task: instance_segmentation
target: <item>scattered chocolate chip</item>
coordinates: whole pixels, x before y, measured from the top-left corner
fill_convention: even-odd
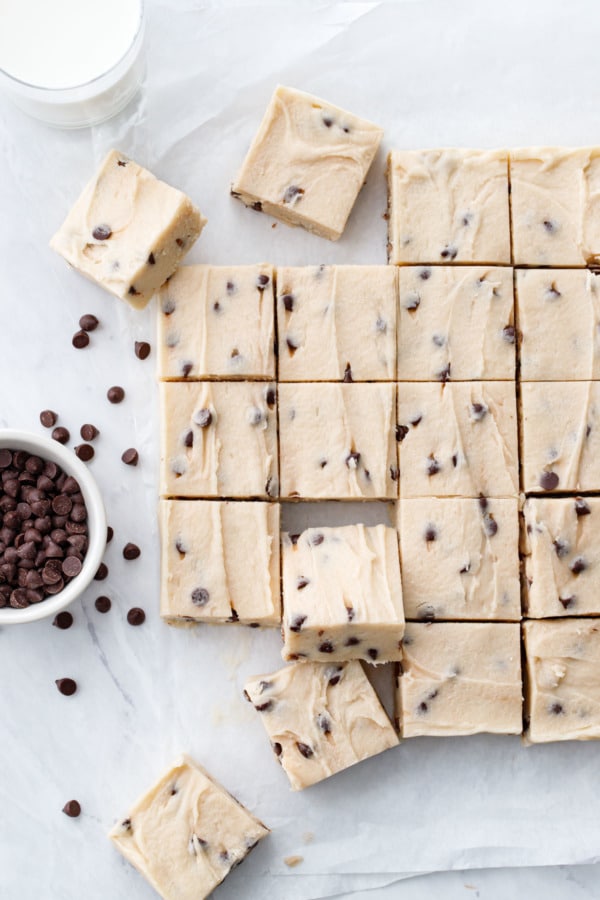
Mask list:
[[[569,554],[570,550],[569,544],[564,540],[560,538],[556,538],[553,542],[554,549],[558,558],[563,558]]]
[[[322,533],[318,533],[314,535],[313,535],[310,542],[313,546],[317,546],[321,545],[324,541],[324,536]]]
[[[128,611],[127,616],[127,621],[130,625],[135,626],[139,626],[143,624],[145,620],[146,616],[144,610],[138,607],[133,607]]]
[[[357,469],[360,463],[361,455],[359,452],[353,451],[347,455],[345,462],[347,467],[351,469]]]
[[[260,201],[256,201],[251,204],[251,208],[256,211],[262,211],[262,202]]]
[[[281,297],[285,310],[288,312],[292,312],[295,304],[293,295],[288,293],[289,294],[285,294]]]
[[[86,332],[90,332],[95,330],[99,324],[99,320],[95,315],[91,314],[84,314],[79,320],[79,325],[82,330]]]
[[[377,649],[373,648],[369,648],[367,652],[368,652],[369,657],[374,661],[378,658],[379,652]]]
[[[481,421],[487,415],[488,411],[488,407],[482,403],[476,402],[471,405],[471,418],[475,421]]]
[[[271,410],[275,406],[276,398],[275,388],[268,388],[266,393],[265,400],[268,406]]]
[[[76,692],[77,688],[77,683],[73,679],[69,678],[56,679],[55,683],[60,693],[66,696],[72,696]]]
[[[56,615],[52,623],[53,625],[61,630],[66,630],[70,628],[73,624],[73,617],[71,613],[67,611],[62,611]]]
[[[579,574],[587,569],[587,564],[584,558],[580,556],[575,559],[572,563],[570,567],[571,572],[575,575],[579,575]]]
[[[415,293],[411,293],[407,298],[403,306],[408,312],[413,313],[417,310],[421,302],[419,294]]]
[[[255,704],[254,708],[259,712],[263,712],[270,711],[273,707],[274,703],[273,700],[268,700],[260,704]]]
[[[95,607],[98,612],[104,614],[108,612],[111,608],[112,604],[110,598],[106,596],[99,596],[95,601]]]
[[[94,448],[89,444],[86,443],[78,445],[74,448],[76,454],[78,458],[85,462],[89,461],[94,457],[95,453]]]
[[[442,259],[452,261],[455,259],[458,253],[458,249],[453,245],[446,245],[446,247],[441,251],[440,255]]]
[[[565,610],[569,609],[570,607],[574,605],[576,599],[575,595],[564,598],[559,596],[559,601]]]
[[[306,615],[298,615],[294,617],[291,625],[289,627],[291,632],[297,633],[301,631],[303,625],[306,620]]]
[[[128,542],[123,549],[123,557],[127,560],[132,560],[137,559],[141,555],[141,551],[139,547],[134,543]]]
[[[323,125],[329,129],[332,125],[334,121],[332,117],[328,115],[323,115],[322,118]]]
[[[205,428],[211,425],[212,421],[212,414],[210,410],[206,408],[202,408],[194,413],[193,420],[195,424],[202,428]]]
[[[105,563],[101,563],[93,579],[101,581],[107,578],[108,572],[108,568]]]
[[[123,388],[119,386],[113,386],[108,389],[107,393],[107,397],[110,403],[115,404],[121,403],[125,396],[125,392]]]
[[[266,287],[270,281],[270,277],[265,274],[259,274],[256,284],[259,291],[264,291]]]
[[[564,708],[562,704],[557,702],[553,702],[549,707],[549,712],[554,715],[560,715],[565,713]]]
[[[197,606],[202,607],[206,605],[209,601],[210,597],[208,589],[203,588],[195,588],[192,592],[191,597],[192,603]]]
[[[433,525],[429,525],[426,530],[424,537],[426,542],[434,542],[437,538],[437,530]]]
[[[111,228],[107,225],[103,224],[95,227],[93,230],[92,234],[95,239],[99,241],[103,241],[107,240],[111,237],[112,233]]]
[[[420,279],[425,281],[429,279],[430,278],[432,273],[430,268],[422,268],[419,273],[419,277]]]
[[[352,622],[355,617],[355,612],[354,608],[351,606],[346,608],[348,622]]]
[[[296,742],[296,746],[301,755],[308,759],[314,756],[314,752],[310,746],[302,742]]]
[[[66,803],[62,809],[62,812],[66,814],[68,817],[75,818],[79,817],[81,813],[81,808],[80,803],[76,800],[71,800]]]
[[[70,578],[74,578],[81,572],[82,566],[82,562],[75,556],[69,556],[62,562],[62,570],[64,575]]]
[[[504,341],[510,344],[514,344],[516,339],[516,333],[515,329],[512,325],[508,325],[503,328],[502,333],[502,337]]]
[[[332,642],[328,641],[323,641],[318,647],[319,652],[328,654],[334,652],[334,646]]]
[[[114,532],[113,528],[109,525],[108,527],[107,525],[107,543],[110,543],[114,536]]]
[[[325,735],[331,734],[331,721],[326,715],[322,713],[317,716],[316,721],[317,726],[322,730]]]
[[[434,456],[431,454],[427,461],[426,468],[428,476],[432,476],[440,472],[441,468],[440,464]]]
[[[187,361],[181,364],[181,371],[184,378],[188,377],[193,368],[193,363]]]
[[[178,237],[175,240],[176,245],[180,248],[183,248],[185,245],[185,243],[184,239]]]
[[[549,220],[547,219],[542,222],[543,226],[548,233],[555,233],[558,228],[558,224],[553,220]]]
[[[548,472],[543,472],[540,477],[539,481],[540,487],[547,491],[552,491],[558,486],[559,482],[559,476],[555,473],[550,471]]]
[[[54,426],[59,416],[53,411],[48,409],[42,411],[39,416],[41,424],[46,428],[50,428]],[[10,462],[7,464],[10,465]],[[11,459],[12,462],[12,456]]]
[[[451,368],[451,363],[449,362],[443,369],[436,373],[436,379],[439,381],[444,383],[450,380]]]
[[[438,334],[434,334],[432,337],[432,341],[434,345],[441,348],[446,344],[446,337],[442,335]]]
[[[143,360],[147,359],[150,354],[151,350],[151,346],[148,342],[142,341],[136,341],[134,345],[134,350],[135,354],[138,359]]]
[[[290,353],[291,356],[293,356],[295,352],[298,348],[298,346],[294,341],[292,338],[288,337],[286,339],[286,344]]]
[[[350,363],[347,363],[345,369],[343,379],[343,383],[349,383],[353,382],[352,372]]]
[[[302,576],[300,576],[297,580],[297,590],[303,590],[309,583],[309,579],[306,578]]]
[[[134,448],[129,448],[124,451],[121,457],[122,461],[127,465],[133,466],[137,466],[139,460],[139,456],[138,451]]]
[[[577,497],[574,504],[575,508],[575,512],[577,517],[586,516],[591,514],[591,510],[588,504],[584,498]]]
[[[90,341],[89,335],[84,331],[82,330],[77,332],[73,335],[72,342],[73,347],[77,349],[83,349],[89,345]]]
[[[301,188],[295,185],[291,185],[284,190],[283,199],[283,204],[293,204],[297,202],[304,195],[305,191]]]
[[[128,292],[129,295],[136,296],[140,295],[140,292],[136,289],[134,285],[130,285]]]
[[[492,537],[496,535],[498,531],[498,525],[496,521],[491,513],[486,513],[483,518],[484,529],[487,536]]]
[[[282,747],[281,743],[277,742],[273,742],[272,744],[272,748],[276,756],[281,756],[282,752]]]
[[[82,439],[87,442],[94,440],[99,434],[99,430],[92,424],[85,424],[81,426],[80,433]]]
[[[154,255],[151,251],[148,257],[148,264],[153,265],[155,265],[156,260]]]

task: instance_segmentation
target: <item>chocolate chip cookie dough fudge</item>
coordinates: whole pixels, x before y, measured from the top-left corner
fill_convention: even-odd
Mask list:
[[[379,127],[316,97],[291,88],[277,86],[239,173],[231,188],[231,193],[246,205],[274,216],[289,225],[300,225],[320,236],[336,241],[340,237],[379,146],[383,133]]]
[[[460,383],[404,383],[398,385],[398,437],[400,449],[400,497],[510,497],[518,494],[518,466],[515,385],[509,382],[464,382]]]
[[[109,835],[118,850],[146,879],[164,900],[204,900],[270,831],[238,802],[199,765],[185,755],[180,757],[147,793],[138,800],[126,817],[113,827]]]
[[[148,171],[113,149],[107,155],[96,174],[86,186],[62,225],[50,242],[50,246],[78,271],[111,293],[137,307],[144,307],[154,293],[174,271],[199,236],[206,221],[186,195],[156,178]]]
[[[398,473],[395,433],[395,407],[396,389],[394,384],[279,384],[279,428],[281,471],[281,497],[289,499],[392,499],[396,497]]]
[[[525,708],[529,726],[525,736],[528,743],[569,740],[600,739],[600,619],[585,619],[566,619],[551,621],[528,621],[523,624],[526,658],[526,699]]]
[[[161,500],[159,510],[162,549],[161,562],[161,615],[169,624],[238,622],[245,625],[278,627],[281,617],[279,547],[279,507],[275,504],[255,502],[184,500]]]
[[[513,254],[515,264],[529,266],[584,266],[600,262],[600,148],[585,148],[537,147],[510,150],[510,163]]]
[[[393,381],[396,376],[397,273],[391,266],[345,266],[279,267],[278,272],[278,313],[279,381]]]
[[[455,263],[511,264],[507,150],[477,150],[448,148],[431,150],[393,150],[388,157],[388,261],[393,264],[428,263],[450,264]]]
[[[158,373],[161,380],[173,380],[206,378],[233,379],[271,379],[275,377],[274,340],[274,288],[273,267],[268,264],[242,266],[214,266],[202,265],[181,267],[158,292],[158,336],[159,352]]]
[[[236,498],[270,498],[278,495],[276,400],[275,385],[257,382],[164,382],[160,384],[161,418],[161,448],[160,493],[163,497]]]
[[[524,490],[533,493],[546,493],[558,491],[600,491],[600,382],[573,382],[567,383],[547,382],[542,383],[522,383],[521,388],[521,413],[522,473]]]
[[[527,498],[523,511],[524,523],[523,540],[525,579],[525,609],[529,618],[536,618],[600,614],[600,499],[579,497],[571,498]]]
[[[468,735],[483,732],[502,734],[520,734],[522,730],[522,698],[520,624],[448,622],[444,623],[407,623],[404,640],[404,655],[397,690],[397,716],[403,737]]]
[[[600,276],[588,270],[566,269],[522,269],[516,271],[516,295],[518,310],[520,341],[520,377],[522,381],[580,381],[600,378]]]
[[[436,266],[406,266],[399,269],[398,376],[398,381],[514,380],[516,368],[515,349],[516,337],[513,302],[513,270],[508,267]]]
[[[517,499],[482,499],[435,498],[405,499],[398,505],[397,522],[400,539],[404,608],[407,619],[435,620],[497,620],[520,621],[521,615],[519,566],[519,526]]]
[[[289,779],[293,790],[301,790],[398,744],[398,738],[376,694],[358,661],[342,663],[297,662],[269,675],[257,676],[246,683],[245,694],[259,714],[270,739],[273,752]]]
[[[284,660],[308,659],[321,661],[360,659],[377,663],[402,659],[401,642],[404,631],[404,619],[397,536],[394,529],[381,525],[370,527],[351,525],[335,528],[311,528],[299,535],[284,534],[282,540],[282,572],[284,609],[283,624],[284,647],[282,653]]]

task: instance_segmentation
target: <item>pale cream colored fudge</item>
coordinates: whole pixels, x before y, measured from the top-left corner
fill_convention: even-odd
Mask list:
[[[507,150],[477,150],[448,148],[422,151],[412,150],[393,150],[388,157],[388,232],[389,236],[388,261],[393,264],[428,263],[462,263],[509,264],[511,260],[510,242]]]
[[[279,381],[393,381],[396,376],[397,273],[391,266],[342,266],[281,267],[277,270],[279,369]]]
[[[571,381],[600,378],[600,280],[597,275],[587,270],[565,269],[522,269],[516,271],[516,286],[520,339],[520,377],[522,381]]]
[[[283,626],[284,646],[282,652],[284,660],[306,659],[323,661],[359,659],[379,663],[402,659],[401,642],[404,631],[404,619],[397,536],[394,529],[381,525],[369,527],[360,524],[331,528],[311,528],[298,535],[283,534],[282,540]]]
[[[161,449],[160,494],[167,497],[269,498],[278,496],[276,393],[274,385],[257,382],[162,382],[159,387],[161,406]]]
[[[319,98],[291,88],[277,86],[239,173],[231,188],[231,193],[245,204],[274,216],[289,225],[299,225],[325,238],[337,240],[343,232],[349,215],[379,146],[383,133],[380,128]]]
[[[273,752],[289,778],[293,790],[301,790],[398,744],[398,737],[358,660],[342,663],[297,662],[272,674],[253,677],[245,684],[245,694],[259,713],[270,740]]]
[[[173,380],[207,378],[234,379],[273,379],[275,375],[274,340],[274,271],[270,264],[243,266],[214,266],[202,265],[181,267],[159,291],[158,336],[159,355],[158,372],[160,380]]]
[[[600,489],[600,382],[542,382],[521,384],[521,428],[523,489],[528,492],[541,493],[556,491],[592,491]]]
[[[600,614],[600,499],[579,497],[571,498],[527,498],[523,508],[524,524],[525,607],[527,615],[532,618]]]
[[[535,266],[583,266],[600,262],[600,148],[577,148],[535,147],[510,150],[511,207],[514,263],[518,265]]]
[[[440,266],[406,266],[399,269],[398,374],[398,381],[499,380],[514,380],[516,371],[513,290],[513,271],[510,267]]]
[[[279,505],[257,502],[184,500],[161,500],[159,512],[161,535],[161,615],[169,624],[237,622],[253,626],[278,627],[281,619],[279,530]]]
[[[517,499],[487,499],[428,498],[424,499],[403,499],[397,509],[397,526],[399,531],[405,616],[409,619],[435,620],[497,620],[518,621],[521,617],[519,565],[519,520]]]
[[[570,740],[600,739],[600,619],[578,619],[574,618],[551,621],[528,621],[523,624],[526,658],[526,715],[529,720],[529,727],[525,737],[528,743]]]
[[[135,803],[126,817],[114,826],[108,835],[120,853],[137,869],[164,900],[204,900],[270,831],[235,799],[200,766],[187,756],[182,754],[154,786]]]
[[[403,645],[404,655],[397,690],[397,715],[403,737],[467,735],[483,732],[503,734],[520,734],[522,730],[522,697],[520,627],[517,623],[484,623],[447,622],[443,623],[407,623]]]
[[[186,195],[156,178],[148,171],[116,150],[108,153],[96,174],[86,186],[61,227],[52,238],[50,246],[78,271],[114,295],[139,308],[145,306],[151,297],[173,272],[199,236],[206,221]]]
[[[518,461],[515,386],[511,382],[407,383],[398,385],[398,438],[400,442],[400,497],[479,497],[510,497],[518,494]]]
[[[281,466],[281,497],[289,499],[392,499],[396,497],[398,472],[395,433],[395,405],[396,389],[394,384],[279,384],[279,431]]]

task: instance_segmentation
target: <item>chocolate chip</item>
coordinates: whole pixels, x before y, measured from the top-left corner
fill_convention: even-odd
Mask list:
[[[441,251],[440,255],[442,259],[452,261],[455,259],[458,253],[458,249],[453,245],[446,245],[446,247]]]
[[[111,228],[107,225],[103,224],[95,227],[92,234],[95,239],[99,241],[103,241],[107,240],[111,237],[112,233]]]
[[[323,641],[318,647],[318,651],[322,653],[327,653],[325,654],[333,653],[335,648],[332,642],[328,641]]]
[[[419,277],[420,279],[425,281],[429,279],[430,278],[432,273],[430,268],[422,268],[419,273]]]
[[[550,471],[546,471],[541,474],[539,481],[540,486],[543,490],[550,491],[555,490],[559,483],[559,476],[554,472]]]
[[[502,337],[504,341],[510,344],[514,344],[516,340],[516,333],[515,329],[512,325],[508,325],[503,328],[502,333]]]
[[[369,648],[367,652],[368,652],[369,657],[374,661],[378,658],[379,652],[377,649],[373,648]]]
[[[139,460],[139,456],[138,451],[134,448],[129,448],[124,451],[121,457],[122,461],[127,465],[133,466],[137,466]]]
[[[352,372],[350,363],[347,363],[345,369],[343,379],[343,383],[349,383],[353,382]]]
[[[98,318],[92,314],[84,314],[79,320],[79,325],[82,330],[86,332],[90,332],[95,330],[98,326],[99,322]]]
[[[288,293],[289,294],[285,294],[281,297],[285,310],[288,312],[292,312],[295,304],[293,295]]]
[[[302,742],[296,742],[296,747],[302,756],[308,759],[313,757],[314,753],[313,749],[308,745]]]
[[[475,421],[481,421],[487,415],[488,411],[488,407],[482,403],[476,402],[471,405],[471,418]]]
[[[268,388],[266,394],[265,399],[268,407],[272,409],[275,406],[276,398],[275,388]]]
[[[59,416],[53,411],[48,409],[42,411],[39,416],[41,424],[46,428],[50,428],[54,426]],[[7,465],[11,465],[9,461]],[[0,468],[4,468],[1,465]],[[12,455],[11,460],[12,462]]]
[[[76,800],[70,800],[64,806],[62,810],[68,817],[75,818],[79,817],[81,813],[81,808],[80,803]]]
[[[303,189],[295,185],[290,185],[285,189],[283,196],[283,204],[292,204],[299,200],[305,192]]]
[[[334,121],[332,117],[328,115],[323,115],[322,118],[323,125],[329,129],[332,125]]]
[[[448,363],[443,369],[436,373],[436,379],[441,382],[446,382],[450,380],[451,368],[451,363]]]
[[[65,576],[72,578],[76,577],[81,572],[82,566],[82,562],[75,556],[69,556],[62,562],[62,570]]]
[[[111,526],[107,526],[107,543],[110,543],[114,536],[114,531],[112,527]]]
[[[348,454],[345,461],[346,465],[349,469],[357,469],[360,463],[361,455],[359,452],[353,451]]]
[[[434,456],[430,455],[427,461],[426,468],[427,473],[430,477],[440,472],[441,468],[440,464]]]
[[[292,621],[292,623],[289,627],[290,631],[297,633],[301,631],[303,625],[306,620],[306,615],[296,615]]]
[[[72,696],[76,692],[77,688],[77,683],[73,679],[69,678],[56,679],[55,683],[60,693],[66,696]]]
[[[146,616],[144,610],[138,607],[133,607],[128,611],[127,616],[127,621],[130,625],[135,626],[139,626],[143,624],[145,620]]]
[[[208,603],[210,598],[209,591],[204,588],[195,588],[192,592],[191,597],[192,603],[197,606],[202,607]]]
[[[128,290],[128,294],[134,296],[139,296],[140,292],[136,289],[134,285],[131,285]]]
[[[125,392],[123,388],[119,386],[113,386],[108,389],[107,393],[107,397],[110,403],[115,404],[121,403],[125,396]]]
[[[316,721],[317,726],[322,730],[325,735],[331,734],[331,721],[326,715],[322,713],[317,716]]]
[[[281,743],[277,742],[273,742],[272,747],[273,751],[277,757],[281,756],[282,752],[282,747]]]
[[[406,299],[406,302],[402,305],[408,312],[413,313],[417,310],[421,302],[419,294],[415,293],[411,293]]]
[[[188,377],[193,368],[193,363],[187,361],[181,364],[181,371],[184,378]]]
[[[137,559],[141,555],[141,551],[139,547],[134,543],[128,542],[123,549],[123,557],[127,560],[132,560]]]
[[[556,232],[558,228],[558,224],[553,220],[545,219],[542,224],[546,231],[551,234]]]
[[[95,453],[94,448],[89,444],[86,443],[78,445],[74,448],[76,454],[78,458],[85,462],[89,461],[94,457]]]
[[[564,598],[559,596],[559,601],[565,610],[569,608],[574,605],[576,599],[575,595]]]
[[[99,430],[92,424],[85,424],[81,426],[80,433],[82,439],[87,442],[94,440],[99,434]]]
[[[67,611],[62,611],[56,615],[52,623],[56,627],[61,630],[66,630],[70,628],[73,624],[73,617],[71,613]]]
[[[138,359],[143,360],[147,359],[150,354],[151,350],[151,346],[148,342],[142,341],[135,341],[134,346],[134,350],[135,354]]]
[[[554,549],[558,558],[563,558],[569,554],[570,550],[569,544],[564,540],[560,538],[556,538],[553,542]]]
[[[426,542],[434,542],[437,538],[437,530],[433,525],[429,525],[426,530],[424,537]]]
[[[591,510],[588,504],[584,498],[577,497],[574,504],[576,516],[579,517],[589,515],[591,514]]]
[[[310,542],[313,546],[317,546],[321,545],[324,541],[324,536],[322,533],[318,533],[314,535],[313,535],[310,541]]]
[[[263,712],[270,711],[273,707],[274,703],[273,700],[268,700],[260,704],[255,704],[254,708],[259,712]]]
[[[587,569],[587,564],[584,558],[580,556],[575,559],[572,563],[570,567],[571,572],[575,575],[579,575],[579,574]]]
[[[292,338],[288,337],[286,339],[286,344],[290,353],[291,356],[293,356],[295,352],[298,348],[298,346],[294,341]]]
[[[346,607],[346,610],[348,622],[352,622],[355,617],[355,611],[354,609],[351,605],[350,607]]]
[[[306,578],[302,576],[300,576],[297,580],[297,590],[303,590],[309,583],[309,579]]]
[[[195,424],[202,428],[205,428],[211,425],[212,421],[212,414],[210,410],[206,408],[202,408],[194,413],[193,420]]]
[[[94,577],[95,580],[102,580],[106,579],[109,570],[105,563],[101,563]]]
[[[356,637],[354,636],[350,636],[346,641],[344,646],[348,647],[352,646],[356,646],[360,644],[360,640]]]
[[[256,201],[251,204],[251,208],[256,211],[262,211],[262,202],[260,201]]]
[[[483,518],[484,529],[487,536],[492,537],[496,535],[498,531],[498,525],[491,513],[486,513]]]
[[[552,282],[547,288],[545,294],[546,299],[551,300],[555,300],[561,297],[561,292],[557,288],[555,282]]]
[[[485,496],[481,495],[480,495],[478,499],[479,506],[482,511],[483,511],[487,510],[488,506],[488,500]]]
[[[259,291],[264,291],[266,287],[270,281],[270,277],[265,274],[259,274],[257,278],[257,287]]]
[[[108,612],[111,608],[112,603],[109,597],[105,596],[99,596],[95,601],[95,607],[98,612],[104,614]]]
[[[77,349],[83,349],[89,345],[90,341],[89,335],[85,331],[81,330],[73,334],[72,343],[73,347]]]
[[[565,710],[562,704],[557,702],[553,702],[549,707],[549,712],[554,715],[559,715],[564,714]]]
[[[432,341],[434,345],[441,348],[446,344],[446,337],[442,335],[438,334],[434,334],[432,337]]]

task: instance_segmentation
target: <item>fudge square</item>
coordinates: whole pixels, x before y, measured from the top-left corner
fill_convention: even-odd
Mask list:
[[[86,186],[61,227],[51,239],[50,246],[77,270],[111,293],[138,308],[144,307],[155,292],[173,272],[199,236],[206,221],[184,193],[157,179],[148,171],[116,150],[112,150],[107,155],[96,174]]]
[[[321,661],[359,659],[377,663],[402,659],[401,642],[404,631],[404,619],[397,536],[394,529],[381,525],[369,527],[360,524],[333,528],[311,528],[298,535],[283,534],[282,543],[282,573],[284,609],[283,626],[284,647],[282,653],[284,660],[308,659]]]
[[[279,428],[281,471],[281,497],[289,499],[392,499],[396,497],[398,472],[395,433],[395,403],[396,389],[394,384],[279,384]]]
[[[298,662],[269,675],[257,676],[246,683],[244,693],[259,713],[270,740],[273,752],[289,779],[293,790],[301,790],[398,744],[398,737],[358,660],[338,663]]]
[[[398,385],[398,438],[400,442],[400,497],[454,496],[461,497],[491,497],[516,496],[518,492],[518,460],[515,385],[509,382],[453,382],[447,383],[404,383]]]
[[[583,266],[597,263],[600,259],[600,148],[571,148],[538,147],[510,150],[511,207],[514,261],[516,265],[535,266]]]
[[[397,273],[391,266],[342,266],[283,267],[278,269],[278,313],[279,381],[394,381],[396,374]]]
[[[269,498],[277,496],[278,484],[276,404],[276,386],[257,382],[162,382],[159,387],[161,406],[161,461],[160,492],[162,496],[181,497]]]
[[[508,185],[508,159],[506,150],[437,149],[425,151],[408,150],[392,151],[388,157],[388,261],[393,264],[422,263],[460,263],[509,264],[511,260]]]
[[[183,754],[148,792],[138,800],[126,817],[113,827],[108,835],[122,855],[141,873],[164,900],[204,900],[268,833],[269,829],[250,813],[199,765]]]
[[[398,381],[499,380],[514,380],[516,370],[513,289],[513,270],[508,267],[436,266],[421,267],[407,266],[399,269],[398,376]]]
[[[483,732],[503,734],[520,734],[522,730],[522,699],[520,625],[516,623],[486,623],[447,622],[443,623],[407,623],[404,640],[404,655],[397,690],[397,714],[403,737],[467,735]]]
[[[587,382],[562,383],[553,382],[525,383],[521,384],[521,430],[523,487],[525,491],[535,493],[558,491],[592,491],[600,489],[600,382]]]
[[[600,378],[600,282],[598,275],[588,270],[564,269],[522,269],[516,271],[516,295],[518,310],[520,338],[520,377],[522,381],[572,381]]]
[[[523,625],[526,660],[526,717],[530,720],[526,738],[528,743],[570,740],[600,739],[600,696],[599,687],[600,657],[600,618],[574,618],[548,621],[525,621]]]
[[[279,546],[279,507],[275,504],[256,502],[184,500],[161,500],[159,517],[161,533],[161,615],[169,624],[238,622],[253,626],[279,626],[281,617]]]
[[[232,379],[273,379],[275,375],[274,340],[274,311],[273,266],[266,264],[233,267],[201,265],[181,267],[159,291],[158,335],[159,355],[159,379],[166,380],[209,378]]]
[[[486,620],[519,621],[521,617],[518,504],[516,499],[465,499],[432,497],[421,499],[404,499],[397,507],[397,526],[399,530],[404,606],[407,619]]]
[[[526,499],[523,511],[525,528],[524,532],[525,606],[527,615],[531,618],[555,617],[573,615],[600,615],[600,499],[582,498],[535,497]]]
[[[380,128],[325,101],[295,89],[277,86],[261,124],[231,190],[232,195],[241,199],[246,205],[274,216],[289,225],[299,225],[325,238],[337,240],[341,234],[384,134]]]

